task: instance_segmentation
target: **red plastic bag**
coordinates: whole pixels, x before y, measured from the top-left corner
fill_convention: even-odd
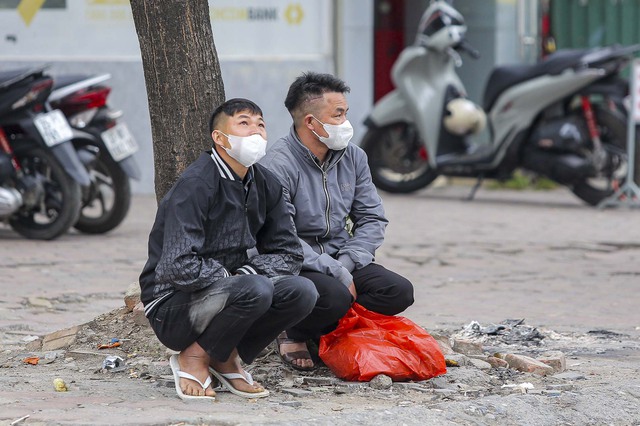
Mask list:
[[[340,321],[336,330],[320,338],[319,355],[322,360],[339,378],[350,381],[369,381],[378,374],[385,374],[395,381],[416,380],[426,380],[446,373],[445,359],[436,340],[422,328],[406,318],[398,316],[387,316],[370,311],[355,302],[348,312]]]

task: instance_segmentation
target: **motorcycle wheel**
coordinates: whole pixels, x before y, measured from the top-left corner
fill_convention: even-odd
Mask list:
[[[40,199],[35,203],[33,208],[20,211],[9,220],[11,227],[19,234],[29,239],[51,240],[66,232],[77,220],[81,205],[81,186],[67,174],[52,153],[41,148],[36,148],[27,152],[16,154],[21,166],[23,173],[41,184],[44,190]]]
[[[607,154],[606,164],[599,173],[597,177],[587,178],[575,184],[572,188],[573,193],[588,204],[594,206],[598,205],[601,201],[610,196],[626,181],[629,159],[627,153],[627,124],[626,117],[621,113],[602,108],[594,108],[597,123],[603,147]],[[636,131],[636,139],[634,181],[640,183],[640,151],[638,147],[639,135]]]
[[[377,188],[393,193],[410,193],[426,187],[436,179],[439,174],[429,165],[427,153],[414,125],[401,122],[378,128],[370,128],[363,138],[361,146],[367,154],[373,182]]]
[[[79,231],[89,234],[99,234],[108,232],[117,227],[125,218],[130,208],[131,196],[130,182],[126,174],[117,163],[110,158],[100,155],[96,160],[94,167],[88,170],[92,180],[89,198],[82,207],[77,223],[73,226]]]

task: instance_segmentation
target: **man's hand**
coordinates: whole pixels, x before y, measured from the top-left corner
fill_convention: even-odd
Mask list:
[[[352,296],[352,302],[355,302],[357,298],[357,293],[355,285],[353,281],[352,281],[348,287],[348,289]]]

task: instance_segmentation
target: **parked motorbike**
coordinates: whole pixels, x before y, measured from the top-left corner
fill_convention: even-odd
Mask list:
[[[426,187],[438,176],[478,177],[478,181],[470,195],[471,199],[484,178],[508,179],[518,167],[542,175],[570,188],[575,195],[594,206],[612,194],[623,183],[627,173],[627,132],[625,98],[628,94],[628,83],[619,75],[640,45],[625,47],[615,46],[592,49],[558,51],[537,64],[497,67],[492,71],[485,88],[482,108],[467,99],[466,91],[454,68],[462,64],[461,51],[478,58],[478,53],[465,39],[466,28],[463,16],[445,1],[434,1],[422,16],[415,44],[404,49],[392,68],[392,79],[397,89],[380,99],[365,122],[369,129],[360,143],[368,155],[373,181],[378,188],[391,192],[407,193]],[[640,182],[640,168],[636,167],[635,181]],[[640,149],[636,149],[636,165],[640,157]]]
[[[81,185],[89,185],[89,176],[79,160],[71,143],[72,131],[62,112],[57,110],[44,113],[44,102],[53,87],[53,79],[44,74],[44,69],[20,69],[0,72],[0,220],[7,221],[14,230],[26,238],[48,240],[53,239],[66,232],[77,220],[81,203]]]
[[[110,78],[109,73],[95,76],[77,75],[58,76],[55,80],[54,89],[48,99],[49,109],[59,109],[64,113],[73,129],[73,143],[89,174],[91,181],[87,191],[83,192],[83,204],[79,218],[74,227],[81,232],[95,234],[108,232],[118,226],[125,218],[130,207],[131,193],[129,178],[140,180],[140,170],[133,154],[138,150],[138,146],[124,122],[118,120],[122,115],[121,111],[111,109],[106,102],[112,88],[102,83]]]

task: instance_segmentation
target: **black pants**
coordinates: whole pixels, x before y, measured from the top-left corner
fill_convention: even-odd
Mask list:
[[[318,295],[313,283],[306,279],[298,276],[285,276],[270,278],[258,275],[240,275],[219,280],[211,286],[193,293],[177,292],[164,301],[149,317],[150,324],[161,343],[173,350],[181,351],[196,342],[214,359],[223,362],[227,360],[235,347],[244,362],[251,363],[259,353],[273,341],[280,332],[297,323],[311,312],[316,302]]]
[[[338,322],[347,312],[352,302],[352,297],[346,286],[333,277],[318,272],[302,271],[299,275],[309,279],[314,283],[319,295],[319,298],[313,310],[304,320],[287,330],[288,337],[297,341],[316,340],[322,335],[330,332],[336,328]],[[357,293],[357,302],[371,311],[387,315],[395,315],[403,311],[413,304],[413,285],[405,278],[377,264],[370,264],[365,267],[352,273]]]

